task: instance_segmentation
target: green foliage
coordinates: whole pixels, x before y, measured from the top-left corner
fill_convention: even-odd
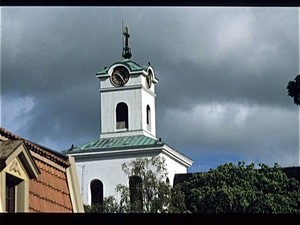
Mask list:
[[[195,175],[188,181],[181,184],[181,189],[185,195],[185,202],[187,210],[193,213],[300,213],[300,197],[299,182],[294,179],[289,179],[282,171],[279,165],[275,163],[274,167],[269,167],[264,164],[259,164],[260,170],[254,168],[254,163],[245,166],[245,162],[239,162],[237,166],[231,163],[218,166],[217,169],[212,169],[208,172]]]
[[[288,96],[292,97],[294,102],[294,104],[299,105],[300,105],[300,75],[297,75],[295,79],[293,80],[295,81],[289,81],[287,86],[288,92]]]
[[[103,204],[102,205],[98,204],[88,205],[84,205],[84,209],[86,213],[115,213],[119,212],[119,206],[114,197],[110,196],[109,197],[105,197],[103,200]]]
[[[186,209],[185,201],[185,197],[184,193],[181,189],[180,183],[176,185],[171,190],[171,196],[170,203],[168,211],[170,213],[190,213],[190,211]]]
[[[187,212],[184,202],[184,195],[179,186],[172,188],[166,181],[168,173],[164,158],[156,157],[150,158],[138,158],[128,163],[122,164],[122,169],[129,180],[129,187],[120,183],[116,187],[116,191],[120,197],[118,202],[113,195],[103,199],[103,205],[92,205],[94,206],[85,205],[85,212],[122,213],[168,213],[166,212],[176,213]]]
[[[122,164],[122,169],[125,174],[128,178],[140,178],[137,184],[131,188],[121,184],[117,185],[116,191],[120,193],[121,198],[120,202],[120,206],[121,212],[150,213],[163,213],[168,211],[168,207],[170,203],[171,191],[171,186],[165,182],[168,174],[164,158],[156,157],[150,158],[138,158],[128,163]]]
[[[178,212],[182,209],[185,209],[184,202],[184,195],[175,190],[173,192],[170,185],[166,183],[166,180],[168,173],[164,158],[156,157],[150,158],[138,158],[128,163],[122,163],[122,169],[129,181],[129,187],[120,183],[116,187],[116,191],[120,197],[118,202],[114,196],[110,196],[103,199],[103,205],[84,205],[85,212],[92,213],[98,212],[109,213],[166,213],[171,205],[171,199],[179,196],[181,200],[172,200],[176,205],[172,206],[170,212]]]
[[[260,169],[256,169],[254,162],[246,166],[244,162],[240,162],[236,165],[226,163],[217,167],[217,169],[211,169],[207,172],[199,174],[194,174],[191,179],[183,183],[172,188],[169,184],[165,182],[167,177],[167,171],[164,158],[154,157],[152,158],[140,158],[122,165],[122,169],[129,180],[129,186],[120,184],[116,186],[116,190],[120,197],[118,202],[113,196],[104,198],[103,205],[85,206],[85,212],[124,213],[300,213],[300,189],[299,182],[293,178],[289,179],[277,163],[272,168],[264,164],[259,164]]]

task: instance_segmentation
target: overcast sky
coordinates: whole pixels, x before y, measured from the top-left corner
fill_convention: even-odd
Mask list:
[[[16,8],[7,8],[3,7],[1,13],[1,126],[22,137],[59,151],[97,139],[100,133],[100,106],[99,81],[95,73],[122,59],[122,19],[129,28],[132,60],[141,65],[146,65],[150,61],[159,82],[156,86],[156,114],[157,136],[169,145],[195,161],[189,172],[206,171],[226,162],[266,163],[272,167],[276,162],[283,166],[299,166],[299,110],[287,94],[286,86],[289,80],[293,80],[299,72],[299,8],[244,8],[180,7],[147,8],[110,7]]]

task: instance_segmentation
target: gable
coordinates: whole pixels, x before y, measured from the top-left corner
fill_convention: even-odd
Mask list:
[[[22,140],[8,140],[2,141],[1,139],[0,143],[0,147],[1,151],[0,156],[0,171],[4,170],[9,173],[13,175],[21,178],[21,177],[28,180],[28,178],[37,178],[40,173],[40,172],[36,164]]]
[[[16,212],[84,212],[83,205],[79,189],[79,185],[76,175],[74,178],[74,168],[76,171],[75,163],[70,164],[70,157],[63,154],[26,140],[0,127],[0,212],[6,211],[5,196],[5,184],[6,176],[12,175],[17,179],[22,180],[24,193],[22,195],[23,199],[17,203],[23,203]]]

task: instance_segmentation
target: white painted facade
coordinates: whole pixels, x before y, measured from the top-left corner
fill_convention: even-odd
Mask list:
[[[168,171],[168,177],[171,185],[173,185],[174,176],[178,173],[187,173],[187,168],[191,165],[193,161],[189,159],[167,145],[162,145],[154,148],[138,148],[125,150],[97,151],[82,153],[74,153],[70,154],[75,158],[78,176],[82,197],[84,204],[91,204],[91,182],[96,179],[101,181],[103,184],[103,196],[107,197],[113,194],[118,200],[118,196],[115,191],[116,185],[121,184],[128,185],[128,179],[123,172],[120,166],[125,162],[127,163],[139,157],[146,157],[159,156],[165,158]]]
[[[101,133],[100,138],[113,137],[119,137],[125,131],[116,129],[116,108],[118,103],[124,102],[128,107],[128,129],[124,135],[129,135],[128,131],[133,135],[142,134],[156,139],[155,107],[155,90],[154,83],[157,83],[153,69],[150,65],[148,70],[152,70],[153,78],[153,84],[149,90],[146,86],[146,81],[145,76],[148,74],[144,70],[136,72],[132,72],[129,67],[124,64],[119,63],[114,65],[109,69],[107,74],[97,76],[100,80],[101,106]],[[130,73],[129,81],[123,87],[116,87],[111,81],[111,75],[114,69],[119,66],[124,66]],[[150,108],[150,117],[151,119],[150,128],[147,127],[147,104]]]
[[[118,199],[115,191],[116,185],[121,184],[128,185],[128,179],[122,171],[121,166],[124,162],[129,162],[140,157],[146,157],[159,156],[165,158],[167,167],[169,174],[168,176],[170,184],[173,185],[174,177],[176,173],[187,173],[187,168],[192,165],[193,161],[167,145],[156,138],[155,91],[155,84],[159,82],[156,77],[153,69],[150,65],[142,67],[127,58],[121,62],[113,64],[110,68],[106,69],[97,73],[97,76],[100,80],[101,108],[101,132],[99,141],[107,142],[121,140],[120,137],[137,137],[145,136],[150,138],[152,144],[148,144],[136,146],[129,146],[111,148],[106,146],[101,148],[95,147],[95,142],[85,144],[83,148],[80,147],[64,151],[64,153],[75,157],[77,172],[81,190],[82,197],[84,204],[91,204],[92,199],[91,188],[92,181],[97,180],[101,181],[103,185],[103,197],[114,196]],[[124,85],[118,86],[114,85],[112,81],[112,75],[115,68],[121,66],[126,68],[130,75],[129,79]],[[117,105],[124,102],[128,108],[128,125],[125,129],[117,126]],[[151,87],[147,86],[146,77],[150,71],[152,74]]]

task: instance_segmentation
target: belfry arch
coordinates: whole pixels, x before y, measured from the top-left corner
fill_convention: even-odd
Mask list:
[[[151,112],[150,107],[151,106],[147,105],[146,110],[146,116],[147,130],[151,132]]]
[[[128,129],[128,107],[126,103],[122,102],[121,102],[117,104],[116,111],[116,129]]]

